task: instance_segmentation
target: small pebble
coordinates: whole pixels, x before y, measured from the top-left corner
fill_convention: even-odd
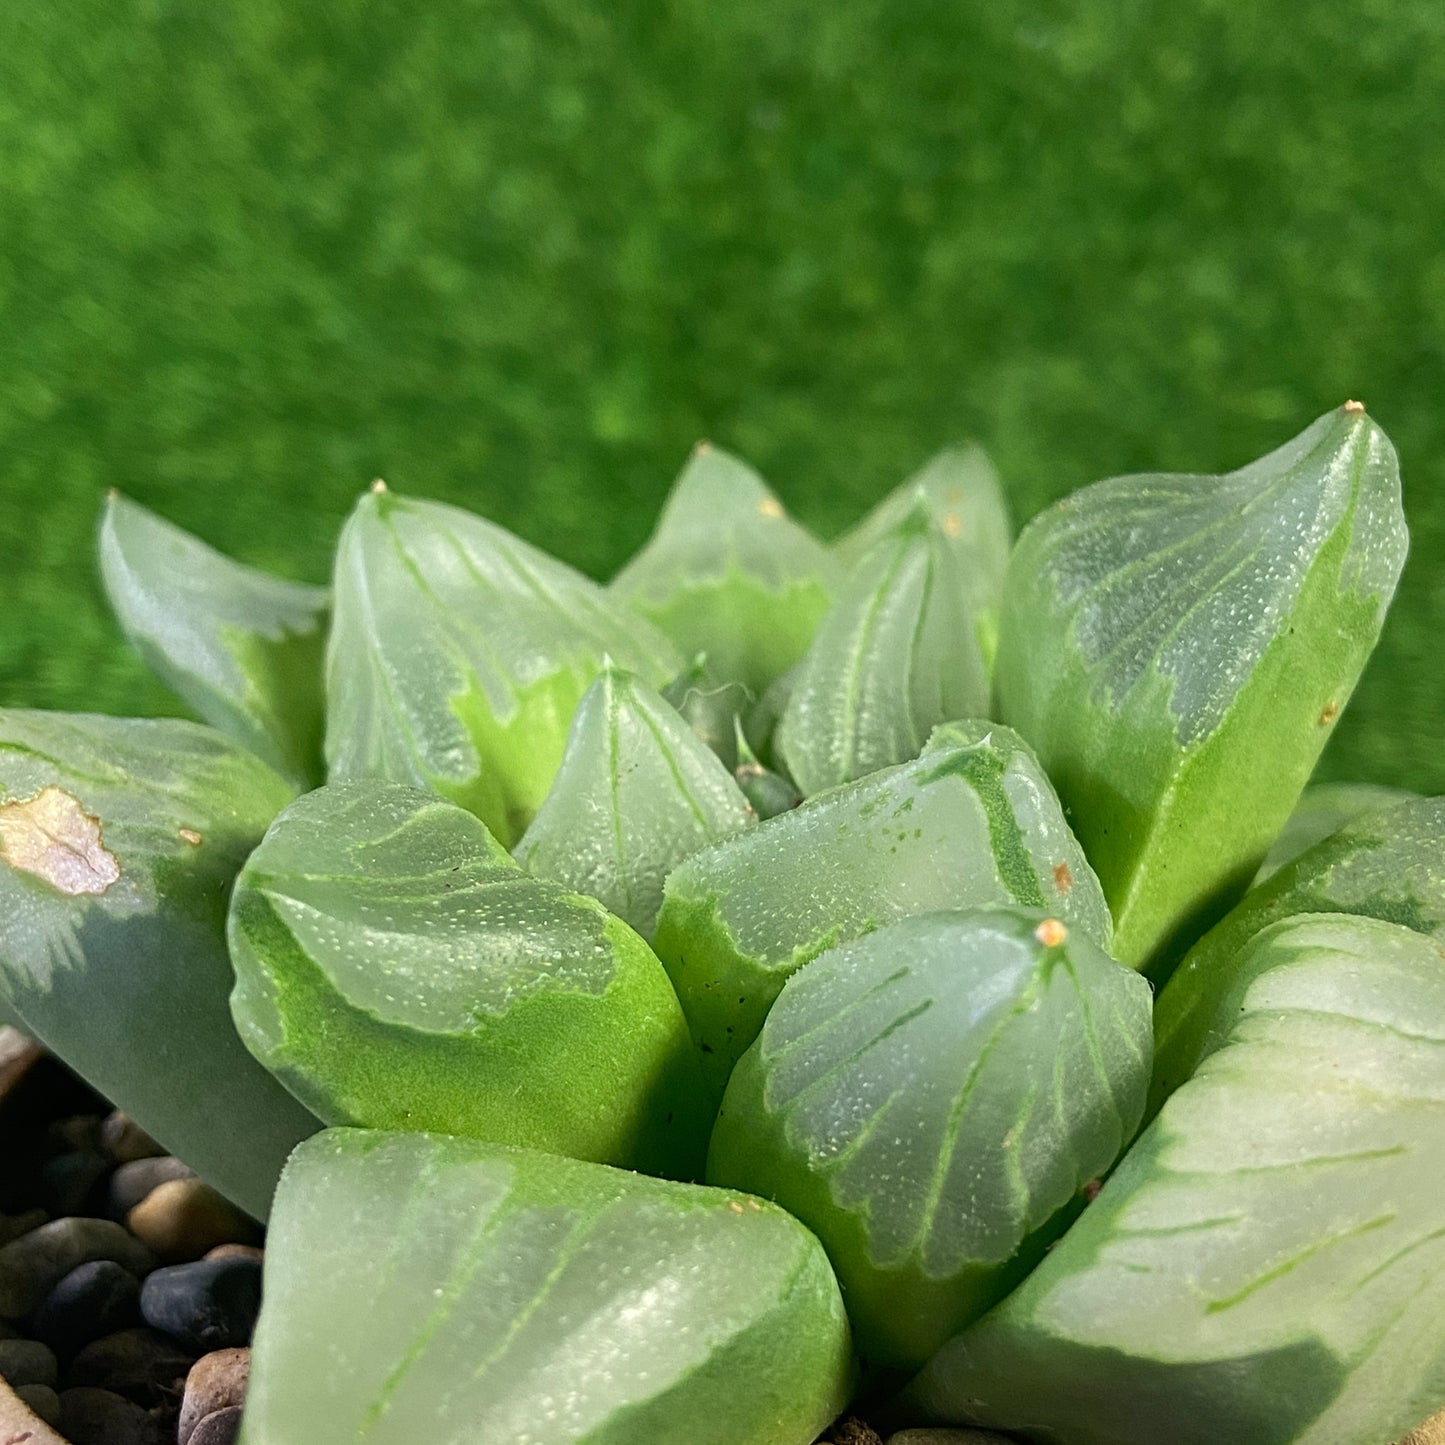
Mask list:
[[[141,1291],[141,1309],[145,1322],[203,1353],[224,1348],[249,1344],[261,1300],[261,1265],[253,1260],[233,1257],[159,1268],[146,1279]]]
[[[47,1131],[54,1147],[71,1151],[93,1151],[97,1149],[102,1118],[99,1114],[83,1114],[68,1116],[52,1121]]]
[[[71,1216],[84,1213],[93,1191],[112,1166],[107,1157],[95,1151],[76,1151],[59,1155],[46,1162],[40,1175],[41,1197],[53,1216]]]
[[[32,1316],[31,1332],[66,1359],[94,1339],[139,1324],[139,1281],[119,1265],[105,1259],[80,1265],[57,1283]]]
[[[59,1398],[54,1389],[45,1385],[33,1384],[16,1387],[14,1392],[34,1414],[50,1426],[59,1426],[61,1412]]]
[[[236,1258],[250,1259],[260,1262],[264,1260],[264,1250],[259,1246],[229,1243],[217,1246],[206,1253],[203,1259],[210,1260]]]
[[[113,1216],[121,1221],[158,1186],[172,1180],[196,1177],[193,1170],[174,1156],[164,1155],[127,1162],[117,1167],[110,1180],[109,1193],[110,1210]]]
[[[30,1339],[0,1340],[0,1376],[14,1388],[23,1385],[36,1384],[55,1387],[59,1378],[58,1362],[53,1351],[41,1341]]]
[[[127,1227],[165,1262],[194,1261],[219,1244],[252,1243],[260,1236],[257,1226],[214,1188],[197,1178],[171,1180],[158,1185],[127,1215]]]
[[[63,1218],[42,1225],[0,1249],[0,1316],[18,1320],[29,1316],[61,1278],[81,1264],[100,1259],[111,1259],[139,1278],[149,1272],[155,1262],[151,1252],[121,1226],[111,1221],[87,1218]]]
[[[81,1350],[66,1370],[65,1383],[72,1387],[96,1387],[106,1389],[148,1406],[181,1399],[186,1378],[194,1360],[194,1352],[185,1350],[166,1336],[145,1327],[117,1332],[94,1341]]]
[[[132,1120],[118,1109],[105,1118],[100,1127],[99,1138],[102,1148],[118,1163],[132,1162],[144,1158],[162,1156],[167,1152]]]
[[[104,1389],[84,1387],[68,1389],[60,1394],[60,1432],[74,1445],[169,1445],[165,1423],[131,1401]]]
[[[250,1350],[243,1348],[234,1348],[212,1352],[197,1360],[186,1380],[177,1433],[177,1445],[188,1445],[192,1432],[203,1418],[231,1407],[239,1407],[244,1401],[249,1378]]]
[[[243,1410],[238,1406],[231,1406],[210,1414],[201,1420],[188,1438],[187,1445],[233,1445],[239,1436]]]
[[[959,1429],[946,1428],[942,1429],[910,1429],[890,1436],[886,1445],[1017,1445],[1011,1438],[989,1430]]]
[[[0,1248],[32,1231],[47,1222],[48,1217],[45,1210],[37,1208],[20,1214],[11,1215],[0,1213]]]

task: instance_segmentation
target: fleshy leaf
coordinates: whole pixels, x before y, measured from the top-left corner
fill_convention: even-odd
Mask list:
[[[327,1123],[430,1129],[670,1172],[697,1169],[700,1093],[685,1023],[663,968],[640,938],[595,902],[521,870],[471,814],[428,793],[392,783],[330,785],[299,800],[279,816],[241,874],[232,903],[229,933],[237,979],[232,1008],[242,1038],[262,1062]]]
[[[708,1181],[748,1189],[778,1202],[817,1233],[835,1266],[862,1354],[881,1364],[918,1367],[953,1332],[975,1318],[1026,1274],[1083,1201],[1084,1187],[1107,1172],[1140,1121],[1149,1074],[1151,992],[1146,981],[1039,911],[936,912],[895,922],[821,956],[789,978],[756,1040],[735,1068],[714,1130],[708,1164]]]
[[[737,766],[736,738],[740,719],[746,716],[751,707],[751,694],[742,683],[720,681],[708,666],[705,655],[697,654],[689,666],[661,690],[661,695],[687,722],[693,731],[718,757],[729,770]]]
[[[1107,949],[1110,923],[1100,887],[1062,815],[1052,789],[1026,745],[1005,727],[957,723],[959,744],[828,792],[692,856],[668,877],[654,945],[672,977],[708,1073],[719,1094],[735,1061],[752,1041],[788,976],[819,953],[898,918],[948,908],[1013,904],[1045,910]]]
[[[332,1130],[305,1145],[287,1166],[268,1243],[264,1309],[257,1329],[242,1440],[257,1445],[335,1445],[364,1439],[374,1445],[501,1445],[809,1445],[845,1403],[852,1378],[848,1331],[836,1282],[817,1240],[776,1206],[732,1192],[664,1182],[594,1165],[436,1135]]]
[[[508,846],[517,840],[538,809],[560,763],[572,713],[608,657],[659,685],[680,671],[680,659],[664,637],[643,620],[629,616],[600,588],[579,573],[482,519],[445,504],[404,500],[381,488],[363,497],[342,532],[337,560],[334,623],[327,658],[328,709],[326,747],[332,781],[374,776],[432,789],[473,812]]]
[[[206,726],[177,720],[139,720],[0,710],[0,994],[25,1027],[163,1144],[244,1208],[263,1218],[288,1150],[320,1125],[243,1048],[226,1009],[232,978],[224,937],[226,894],[239,867],[293,792],[282,778],[249,752]]]
[[[985,715],[989,710],[989,688],[984,660],[977,645],[960,563],[941,528],[922,507],[910,513],[868,553],[825,618],[796,673],[773,744],[805,796],[915,757],[933,727],[951,718]]]
[[[143,507],[113,492],[104,511],[99,540],[100,570],[107,596],[120,624],[147,664],[205,721],[248,748],[300,787],[320,780],[323,719],[322,662],[328,591],[278,578],[239,564]]]
[[[882,500],[867,516],[834,544],[837,556],[849,571],[922,500],[958,556],[983,655],[991,663],[996,639],[997,617],[1013,535],[1006,499],[996,470],[982,447],[969,443],[944,450]]]
[[[593,897],[648,939],[652,937],[666,876],[683,858],[755,821],[755,815],[728,770],[657,691],[625,671],[610,668],[588,689],[575,715],[561,767],[542,808],[513,853],[526,870]]]
[[[710,669],[720,680],[741,682],[756,696],[803,655],[833,595],[840,570],[829,550],[789,517],[779,501],[755,471],[723,450],[700,443],[677,478],[650,540],[612,582],[612,591],[669,635],[686,656],[704,652]]]
[[[1314,784],[1305,789],[1296,807],[1272,845],[1254,880],[1255,887],[1318,843],[1362,815],[1419,797],[1405,790],[1373,784],[1347,783]]]
[[[737,726],[735,754],[737,759],[734,774],[738,786],[743,792],[758,818],[767,819],[798,806],[803,800],[802,794],[790,780],[764,766],[756,756],[739,722]]]
[[[1349,402],[1267,457],[1226,476],[1144,475],[1102,481],[1055,505],[1026,527],[1009,562],[996,675],[1001,716],[1031,741],[1069,811],[1115,912],[1117,957],[1162,977],[1187,945],[1239,896],[1287,819],[1375,643],[1408,546],[1395,450],[1358,404]]]
[[[1192,949],[1159,996],[1155,1012],[1155,1071],[1148,1114],[1150,1118],[1170,1093],[1188,1078],[1211,1043],[1209,1030],[1220,1016],[1219,998],[1237,991],[1247,944],[1267,926],[1296,915],[1336,912],[1378,918],[1433,936],[1445,925],[1445,798],[1411,800],[1367,813],[1342,827],[1256,887]]]
[[[1079,1220],[1015,1293],[941,1351],[909,1393],[933,1418],[1006,1427],[1037,1441],[1089,1445],[1328,1444],[1394,1440],[1445,1402],[1445,1192],[1440,1187],[1440,1160],[1445,1148],[1445,962],[1434,941],[1397,925],[1362,918],[1311,915],[1274,926],[1251,941],[1243,971],[1250,979],[1222,1022],[1217,1048],[1171,1099]]]

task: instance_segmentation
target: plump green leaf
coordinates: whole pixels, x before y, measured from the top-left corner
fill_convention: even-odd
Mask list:
[[[837,1287],[822,1250],[804,1228],[772,1204],[721,1190],[667,1183],[599,1166],[440,1136],[332,1130],[305,1145],[287,1166],[268,1243],[264,1307],[256,1333],[242,1445],[513,1445],[808,1445],[845,1403],[852,1373],[847,1328]]]
[[[803,800],[801,792],[791,780],[763,765],[755,753],[739,723],[737,729],[735,753],[737,760],[734,773],[736,781],[759,819],[770,818],[798,806]]]
[[[1146,981],[1043,913],[1018,909],[939,912],[901,920],[820,956],[789,978],[758,1036],[734,1070],[712,1137],[707,1179],[765,1195],[787,1208],[819,1235],[838,1273],[861,1352],[881,1364],[915,1367],[1022,1278],[1082,1203],[1084,1187],[1107,1172],[1140,1121],[1149,1074],[1151,992]]]
[[[733,1065],[755,1036],[788,976],[819,953],[897,918],[954,907],[1014,904],[1046,910],[1106,948],[1111,924],[1099,885],[1069,829],[1052,789],[1026,745],[1005,727],[957,723],[956,744],[820,796],[692,856],[667,879],[654,944],[675,984],[709,1077],[720,1092]]]
[[[1295,915],[1337,912],[1379,918],[1433,936],[1445,925],[1445,798],[1411,800],[1367,813],[1342,827],[1251,890],[1230,913],[1193,947],[1160,995],[1155,1010],[1155,1071],[1150,1093],[1149,1118],[1168,1095],[1191,1075],[1200,1058],[1218,1042],[1209,1035],[1220,1016],[1220,999],[1238,992],[1248,943],[1267,926]]]
[[[1408,545],[1395,449],[1355,402],[1322,417],[1287,445],[1241,470],[1218,477],[1147,475],[1101,481],[1049,509],[1026,528],[1011,558],[1005,591],[996,677],[1001,715],[1033,744],[1056,785],[1115,912],[1117,957],[1161,977],[1191,940],[1239,896],[1284,824],[1378,636]]]
[[[648,940],[652,938],[666,875],[689,854],[756,821],[756,816],[730,773],[676,711],[653,688],[620,669],[608,668],[585,694],[575,716],[560,770],[537,816],[513,853],[526,870],[596,898]]]
[[[976,643],[962,565],[941,528],[920,502],[865,556],[825,619],[795,675],[773,744],[805,796],[915,757],[933,727],[951,718],[987,715],[990,702],[986,666]]]
[[[1315,845],[1358,817],[1419,796],[1405,790],[1381,785],[1345,782],[1314,784],[1306,788],[1294,810],[1268,852],[1254,880],[1254,885],[1261,883]]]
[[[969,443],[944,450],[881,501],[861,522],[834,543],[836,555],[849,571],[922,500],[957,553],[984,657],[991,664],[996,640],[997,616],[1013,534],[1006,499],[996,470],[982,447]]]
[[[804,653],[833,593],[840,569],[829,550],[793,521],[757,473],[725,451],[700,443],[678,477],[649,542],[614,579],[611,590],[668,634],[685,655],[705,653],[710,670],[722,681],[742,682],[756,697]]]
[[[145,720],[0,710],[0,993],[30,1031],[163,1144],[246,1209],[263,1218],[287,1151],[319,1124],[244,1050],[226,1009],[233,978],[224,941],[225,897],[237,870],[292,792],[283,779],[250,753],[205,726],[176,720]]]
[[[326,590],[290,582],[241,565],[134,502],[112,492],[106,504],[99,539],[100,570],[107,596],[120,624],[145,661],[201,718],[248,748],[299,786],[320,780],[323,718],[322,663],[328,595]]]
[[[383,489],[364,495],[342,532],[336,566],[335,617],[327,658],[328,709],[326,747],[332,781],[374,776],[430,788],[475,813],[505,844],[515,843],[538,809],[560,763],[572,713],[608,657],[659,686],[681,669],[681,659],[663,636],[643,620],[628,616],[603,590],[575,571],[482,519],[445,504],[400,499]]]
[[[660,694],[687,722],[697,736],[730,770],[737,766],[737,735],[740,719],[746,717],[751,707],[751,693],[742,683],[721,681],[711,670],[704,654],[698,653],[685,670],[663,688]]]
[[[913,1388],[913,1400],[936,1418],[998,1425],[1062,1445],[1221,1445],[1351,1445],[1392,1441],[1445,1402],[1445,1192],[1439,1185],[1445,1143],[1445,962],[1434,941],[1397,925],[1362,918],[1310,915],[1271,927],[1248,945],[1247,984],[1228,1002],[1212,1052],[1125,1158],[1094,1203],[1017,1291],[939,1353]]]
[[[241,1035],[257,1057],[326,1122],[436,1130],[669,1172],[696,1172],[705,1124],[686,1024],[662,966],[638,936],[594,901],[522,871],[471,814],[431,794],[399,785],[371,781],[329,786],[302,798],[279,816],[241,874],[231,906],[229,934],[237,978],[232,1007]]]

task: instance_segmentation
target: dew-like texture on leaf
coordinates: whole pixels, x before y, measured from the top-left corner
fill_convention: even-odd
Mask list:
[[[1155,1012],[1156,1058],[1149,1113],[1191,1075],[1198,1060],[1229,1029],[1238,993],[1249,981],[1244,969],[1249,941],[1269,925],[1300,914],[1337,912],[1376,918],[1436,936],[1445,925],[1445,798],[1409,799],[1359,815],[1257,885],[1191,951],[1159,996]]]
[[[654,689],[630,674],[610,668],[587,690],[574,718],[562,764],[542,808],[513,854],[527,870],[593,897],[648,939],[652,936],[667,874],[687,856],[755,821],[755,815],[730,773],[680,716]]]
[[[789,979],[755,1042],[733,1072],[712,1139],[708,1178],[774,1198],[819,1234],[838,1272],[863,1354],[891,1366],[919,1366],[947,1337],[1002,1296],[1067,1222],[1068,1208],[1088,1183],[1106,1173],[1140,1121],[1149,1074],[1151,993],[1145,980],[1037,910],[937,912],[899,921],[820,956]]]
[[[614,579],[611,589],[638,613],[659,625],[687,656],[704,652],[710,670],[721,680],[742,682],[757,696],[804,653],[836,587],[841,572],[832,552],[792,519],[755,470],[720,449],[702,443],[679,474],[650,540]]]
[[[1272,845],[1253,881],[1258,885],[1318,843],[1362,815],[1419,797],[1407,790],[1373,784],[1341,782],[1314,784],[1305,789],[1298,804]]]
[[[1015,1293],[942,1350],[913,1387],[912,1396],[936,1418],[1007,1426],[1042,1441],[1087,1445],[1215,1445],[1221,1441],[1331,1445],[1396,1439],[1445,1402],[1445,1196],[1440,1187],[1440,1159],[1445,1146],[1445,959],[1434,940],[1376,919],[1310,915],[1272,927],[1250,943],[1249,984],[1218,1048],[1177,1092],[1073,1228]]]
[[[824,619],[809,650],[796,671],[773,744],[805,796],[916,757],[932,728],[951,718],[981,716],[989,711],[989,684],[959,561],[938,523],[920,503],[870,550]]]
[[[243,861],[292,792],[284,780],[255,756],[206,726],[175,720],[140,720],[0,710],[0,996],[30,1031],[163,1144],[244,1208],[263,1217],[285,1154],[318,1123],[244,1050],[226,1008],[233,979],[223,936],[227,890]]]
[[[474,816],[432,794],[396,784],[361,782],[328,786],[298,801],[278,818],[240,876],[231,908],[230,939],[237,980],[232,1008],[243,1038],[262,1061],[327,1122],[438,1129],[616,1162],[675,1168],[673,1149],[697,1149],[686,1138],[696,1074],[686,1028],[667,976],[645,943],[593,901],[520,869]]]
[[[732,1065],[755,1036],[788,975],[819,953],[897,918],[948,908],[1009,904],[1043,909],[1107,948],[1111,924],[1102,892],[1059,807],[1048,781],[1028,748],[1009,730],[987,722],[954,724],[952,745],[824,794],[703,851],[679,865],[666,883],[655,943],[678,991],[708,1071],[720,1089]]]
[[[365,495],[342,531],[336,565],[335,618],[327,655],[327,757],[332,781],[369,776],[431,788],[476,813],[505,844],[515,842],[538,809],[560,762],[574,708],[608,657],[659,685],[680,670],[681,660],[666,638],[642,618],[632,617],[592,581],[489,522],[448,505],[397,498],[384,490]]]
[[[996,675],[1000,714],[1033,744],[1068,808],[1111,901],[1120,959],[1163,977],[1185,947],[1241,893],[1290,813],[1374,645],[1405,556],[1407,541],[1394,447],[1355,403],[1322,417],[1286,447],[1223,477],[1144,475],[1102,481],[1053,506],[1025,529],[1011,557],[1002,612]]]
[[[300,786],[320,778],[323,719],[322,661],[328,593],[325,589],[295,583],[241,565],[129,499],[112,493],[105,510],[99,538],[100,571],[106,594],[121,626],[147,663],[199,716],[251,750]]]
[[[243,1434],[246,1445],[480,1445],[808,1445],[844,1404],[851,1374],[848,1331],[836,1285],[821,1247],[802,1226],[771,1204],[725,1191],[667,1183],[597,1166],[440,1136],[331,1130],[296,1153],[283,1181],[267,1252],[266,1301],[256,1336]]]

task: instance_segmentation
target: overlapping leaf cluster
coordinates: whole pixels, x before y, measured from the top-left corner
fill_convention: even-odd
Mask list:
[[[1406,552],[1397,462],[1386,436],[1351,402],[1261,461],[1225,476],[1133,476],[1098,482],[1011,535],[996,477],[976,447],[946,451],[831,547],[808,535],[750,468],[707,446],[690,458],[646,548],[605,588],[477,516],[373,487],[343,528],[330,592],[258,576],[119,497],[101,525],[102,574],[124,630],[205,723],[0,712],[0,1003],[272,1229],[246,1442],[809,1442],[865,1383],[898,1419],[987,1424],[1045,1442],[1386,1442],[1445,1403],[1445,951],[1445,802],[1360,789],[1301,791],[1376,639]]]

